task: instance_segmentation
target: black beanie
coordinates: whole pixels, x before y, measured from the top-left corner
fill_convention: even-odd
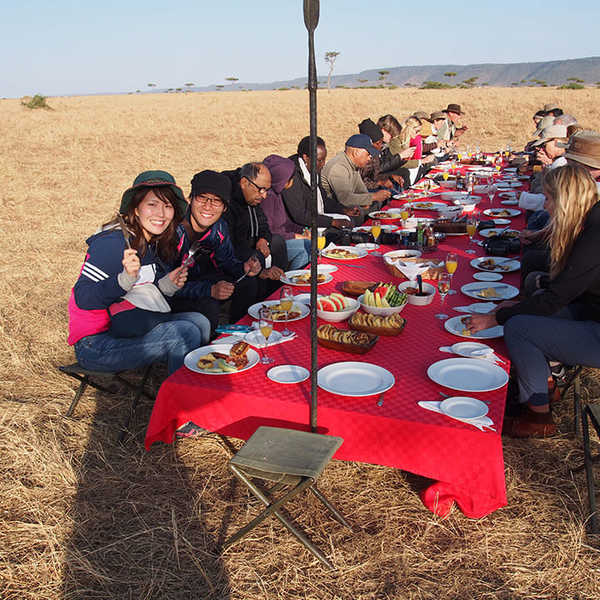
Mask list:
[[[227,176],[212,170],[205,170],[194,175],[191,181],[191,191],[190,196],[193,197],[206,193],[210,193],[219,197],[226,204],[230,203],[232,185],[230,180]]]
[[[360,123],[358,127],[361,134],[367,135],[371,138],[372,142],[377,142],[383,138],[383,134],[380,128],[370,119],[365,119]]]

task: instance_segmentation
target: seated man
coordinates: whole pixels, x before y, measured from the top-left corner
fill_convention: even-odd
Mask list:
[[[229,178],[232,186],[232,194],[229,209],[224,216],[227,222],[237,258],[243,261],[256,253],[264,268],[262,276],[271,280],[278,281],[287,265],[287,254],[284,240],[279,236],[273,236],[271,232],[265,215],[260,206],[271,187],[271,175],[267,167],[262,163],[247,163],[240,168],[221,173]]]
[[[223,217],[230,202],[231,184],[228,178],[214,171],[207,170],[196,174],[192,179],[188,210],[184,219],[178,227],[177,232],[179,239],[178,248],[179,252],[177,266],[183,261],[189,262],[188,281],[171,299],[170,304],[175,312],[195,311],[203,313],[210,320],[213,333],[218,323],[222,303],[231,298],[229,321],[236,322],[246,313],[248,306],[257,301],[257,287],[256,276],[262,270],[259,262],[254,256],[243,263],[235,257],[227,225]],[[236,283],[232,283],[247,273],[247,277]]]
[[[459,126],[461,121],[461,117],[465,114],[461,111],[461,106],[457,104],[449,104],[446,109],[440,112],[445,113],[446,117],[438,128],[436,125],[438,141],[443,141],[450,142],[464,134],[467,129],[466,125]]]
[[[379,152],[372,144],[370,138],[363,134],[357,134],[352,136],[347,140],[344,151],[340,152],[324,166],[322,173],[322,184],[325,191],[343,205],[347,207],[361,207],[362,221],[374,204],[376,210],[381,204],[391,196],[390,190],[384,189],[370,194],[359,173],[359,169],[367,165],[373,156],[378,156]]]
[[[365,119],[359,125],[359,133],[367,135],[371,138],[373,146],[380,152],[379,156],[373,156],[367,165],[359,169],[360,175],[369,191],[376,191],[382,189],[388,189],[393,193],[396,191],[394,183],[388,172],[401,167],[405,161],[399,156],[393,156],[386,144],[385,138],[391,139],[390,135],[379,127],[370,119]]]
[[[304,228],[311,226],[311,180],[310,137],[306,136],[299,142],[296,154],[289,157],[295,165],[295,169],[292,179],[292,185],[282,192],[283,202],[288,215],[292,222]],[[327,195],[321,185],[320,174],[327,157],[327,150],[323,138],[317,137],[317,158],[316,162],[317,172],[317,227],[341,229],[352,226],[352,218],[360,215],[359,207],[346,207],[332,197]]]
[[[556,103],[546,103],[543,109],[546,116],[550,116],[555,118],[560,116],[564,114],[562,109],[560,109]]]

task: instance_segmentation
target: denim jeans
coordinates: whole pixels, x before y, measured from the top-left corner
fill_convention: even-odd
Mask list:
[[[289,239],[285,240],[287,251],[289,264],[288,267],[291,270],[296,270],[304,267],[310,262],[311,241],[308,239],[297,238],[299,239]]]
[[[138,368],[159,361],[167,361],[169,375],[181,367],[185,356],[188,352],[208,343],[210,335],[210,322],[200,313],[189,312],[174,314],[168,322],[160,323],[143,336],[132,338],[117,338],[105,332],[84,337],[75,344],[75,354],[80,365],[86,369],[103,372],[114,372]]]
[[[504,325],[504,336],[511,361],[517,372],[520,398],[520,402],[540,406],[548,404],[548,387],[547,382],[550,372],[548,361],[553,360],[568,365],[582,365],[592,367],[600,367],[600,322],[578,319],[580,312],[578,305],[571,305],[552,316],[517,315],[510,318]]]

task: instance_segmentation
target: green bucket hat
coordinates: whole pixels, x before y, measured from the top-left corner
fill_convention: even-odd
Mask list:
[[[159,170],[150,170],[141,173],[135,179],[132,186],[123,193],[119,211],[122,215],[127,213],[131,202],[135,193],[139,188],[143,187],[152,188],[150,187],[169,186],[178,198],[178,208],[181,215],[185,215],[188,207],[188,204],[182,191],[176,184],[172,175],[165,171]]]

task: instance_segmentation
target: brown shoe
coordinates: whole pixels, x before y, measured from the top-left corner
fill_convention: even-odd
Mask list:
[[[554,436],[557,432],[557,427],[553,420],[551,413],[541,413],[535,412],[528,408],[521,416],[505,420],[503,427],[502,434],[510,437],[519,438],[544,438]]]

